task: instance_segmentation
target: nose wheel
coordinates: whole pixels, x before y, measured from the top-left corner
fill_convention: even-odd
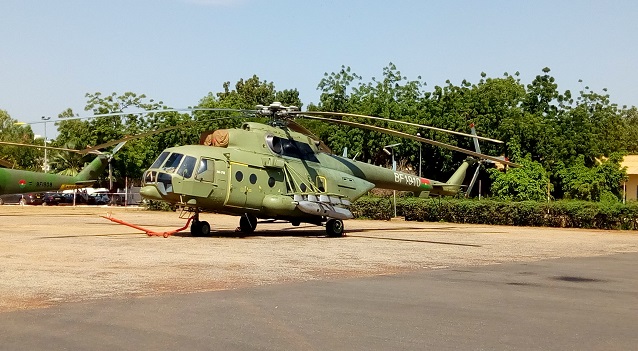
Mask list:
[[[208,221],[199,221],[199,212],[196,208],[193,218],[190,229],[192,236],[197,237],[206,236],[210,236],[211,232],[211,227]]]
[[[191,232],[191,235],[195,237],[205,236],[209,236],[211,233],[211,229],[210,224],[206,221],[193,221],[190,228]]]
[[[344,233],[344,228],[343,221],[339,219],[335,219],[331,218],[326,223],[326,232],[328,237],[342,237]]]

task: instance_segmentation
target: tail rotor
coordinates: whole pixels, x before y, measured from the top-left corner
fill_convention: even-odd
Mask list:
[[[497,163],[493,160],[487,159],[479,159],[476,163],[476,167],[475,171],[466,191],[465,196],[467,198],[469,197],[474,186],[478,178],[481,167],[486,163],[493,164]],[[474,146],[477,153],[481,154],[481,152],[478,138],[473,137]],[[477,135],[474,123],[471,123],[470,126],[472,135],[477,137]],[[499,157],[497,158],[506,161],[506,157]]]

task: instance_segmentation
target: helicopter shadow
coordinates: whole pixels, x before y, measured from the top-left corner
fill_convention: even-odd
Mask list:
[[[251,233],[247,233],[241,232],[238,228],[234,230],[215,230],[211,231],[211,235],[205,237],[208,238],[235,238],[239,239],[265,237],[293,237],[324,238],[328,238],[323,227],[290,227],[292,228],[257,230]],[[184,231],[173,234],[172,236],[185,237],[192,237],[189,231]]]
[[[403,233],[410,232],[424,232],[423,228],[414,227],[408,228],[357,229],[346,230],[344,236],[335,238],[327,236],[323,227],[307,226],[305,227],[295,227],[271,230],[259,230],[252,233],[242,233],[238,228],[233,231],[227,230],[213,231],[208,238],[236,238],[240,239],[264,237],[294,237],[323,238],[333,240],[338,239],[357,238],[412,243],[417,243],[458,246],[467,247],[475,247],[479,249],[482,245],[417,239],[401,238],[382,236],[361,235],[370,232],[399,232]],[[192,236],[188,231],[174,233],[173,236],[186,237]],[[274,223],[272,222],[258,222],[262,224]],[[429,228],[428,231],[432,230],[436,230],[436,228]]]

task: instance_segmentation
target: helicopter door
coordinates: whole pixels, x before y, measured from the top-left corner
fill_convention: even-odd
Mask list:
[[[230,186],[225,204],[227,206],[254,209],[260,209],[262,205],[264,195],[263,191],[264,187],[258,182],[265,182],[268,178],[265,168],[252,167],[245,164],[232,162],[228,176]]]
[[[213,190],[220,187],[225,190],[226,177],[225,179],[225,161],[207,158],[201,158],[190,181],[185,181],[181,194],[205,198],[209,197]]]
[[[326,192],[328,191],[327,186],[327,182],[325,177],[323,176],[317,176],[316,179],[316,184],[317,190],[318,188],[320,192]]]

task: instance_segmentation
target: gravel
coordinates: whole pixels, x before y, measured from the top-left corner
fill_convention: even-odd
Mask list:
[[[61,303],[108,298],[128,298],[151,295],[232,289],[266,284],[394,274],[411,271],[494,264],[516,261],[525,262],[564,257],[596,256],[624,252],[638,252],[638,235],[633,232],[473,225],[395,221],[350,220],[345,222],[346,238],[327,238],[322,227],[302,224],[299,228],[283,222],[260,223],[254,235],[244,236],[235,231],[240,218],[214,214],[202,214],[201,218],[210,222],[215,236],[202,238],[191,237],[187,231],[168,237],[150,237],[138,230],[111,222],[98,216],[112,213],[113,217],[160,232],[182,227],[185,223],[178,213],[146,211],[138,208],[17,206],[0,206],[0,312],[51,306]]]

